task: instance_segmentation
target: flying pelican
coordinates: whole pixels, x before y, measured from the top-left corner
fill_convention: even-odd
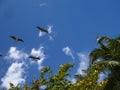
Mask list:
[[[10,36],[12,39],[18,42],[19,41],[24,42],[22,39],[15,36]]]
[[[40,57],[38,57],[30,55],[29,58],[33,59],[34,60],[40,60]]]
[[[40,30],[41,32],[45,32],[48,33],[48,30],[45,29],[38,26],[36,28]]]

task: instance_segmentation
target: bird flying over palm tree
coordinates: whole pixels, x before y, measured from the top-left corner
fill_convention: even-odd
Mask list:
[[[30,55],[29,58],[33,59],[34,60],[40,60],[40,57]]]
[[[40,30],[41,32],[45,32],[48,33],[48,30],[45,29],[38,26],[36,28]]]
[[[18,41],[23,42],[24,42],[22,39],[15,36],[10,36],[12,39],[18,42]]]

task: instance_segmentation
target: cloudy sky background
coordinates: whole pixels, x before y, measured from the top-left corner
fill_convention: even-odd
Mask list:
[[[28,0],[0,0],[0,32],[1,30],[0,37],[0,54],[4,55],[0,59],[0,86],[8,88],[11,81],[16,85],[20,85],[24,83],[31,85],[33,78],[39,78],[39,74],[41,69],[45,66],[50,66],[55,74],[60,64],[63,64],[69,62],[74,63],[75,65],[71,72],[73,75],[78,73],[83,74],[82,69],[86,69],[89,64],[88,56],[90,51],[97,47],[96,41],[96,37],[100,35],[106,35],[114,38],[119,35],[120,31],[120,5],[120,1],[106,0],[86,0],[88,1],[78,0],[75,1],[71,0]],[[23,39],[24,43],[19,42],[15,42],[8,36],[13,35],[17,36]],[[34,61],[28,58],[30,54],[41,57],[41,61]],[[48,30],[49,34],[39,32],[35,26],[40,26]]]

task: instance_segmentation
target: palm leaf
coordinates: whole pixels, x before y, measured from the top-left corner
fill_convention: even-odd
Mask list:
[[[98,60],[96,59],[100,59],[104,56],[106,56],[106,54],[107,54],[105,50],[98,48],[94,49],[89,55],[90,61],[92,65],[93,63],[94,62]]]

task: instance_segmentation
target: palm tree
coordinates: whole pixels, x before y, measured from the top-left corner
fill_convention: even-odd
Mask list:
[[[90,58],[91,66],[95,64],[97,62],[101,63],[106,66],[105,67],[103,70],[108,70],[110,71],[110,75],[108,77],[108,82],[105,87],[104,89],[107,90],[120,90],[120,83],[119,85],[120,81],[120,37],[118,37],[114,39],[112,39],[106,36],[101,36],[97,38],[97,43],[99,44],[99,48],[94,49],[90,54],[89,56]]]

